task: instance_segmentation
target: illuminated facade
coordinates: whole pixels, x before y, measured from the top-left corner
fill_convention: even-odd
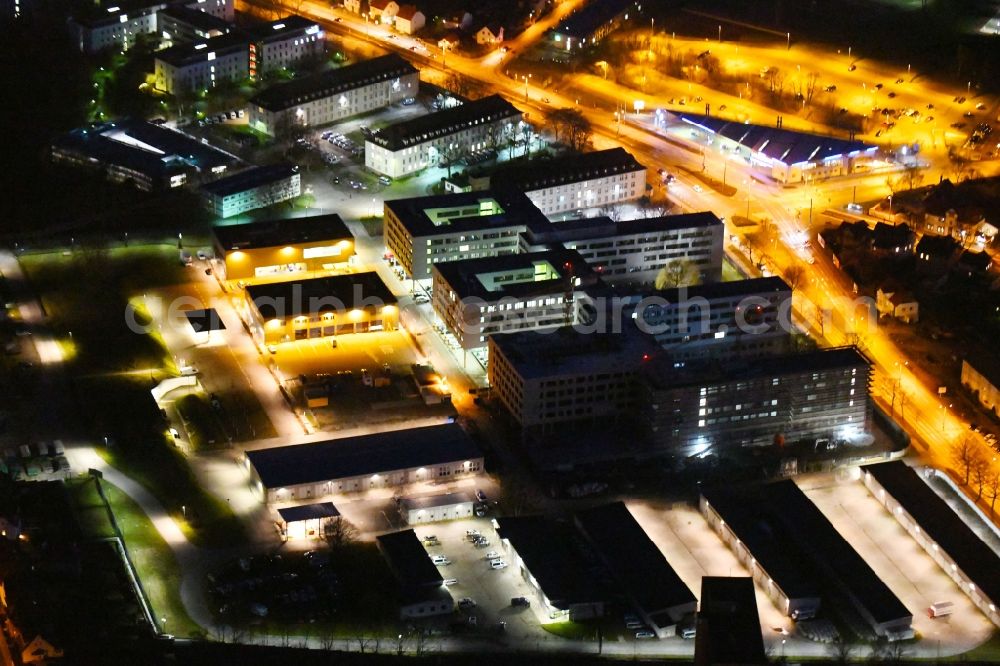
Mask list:
[[[225,226],[218,226],[213,229],[216,257],[221,263],[218,269],[221,279],[243,281],[288,279],[302,273],[345,268],[356,254],[353,236],[337,214],[302,218],[284,219]]]
[[[269,72],[290,67],[305,59],[321,57],[325,52],[325,34],[317,23],[296,15],[292,15],[260,26],[249,31],[249,76],[257,78]]]
[[[246,38],[233,32],[204,41],[176,45],[158,52],[154,56],[155,89],[168,94],[175,94],[213,88],[220,81],[238,81],[248,78],[250,74],[248,48]]]
[[[301,183],[298,167],[290,164],[275,164],[252,168],[224,178],[202,185],[200,191],[207,209],[220,218],[227,218],[247,211],[265,207],[297,197],[301,194]]]
[[[248,285],[245,291],[244,315],[253,337],[261,345],[334,336],[396,329],[399,319],[395,298],[374,272],[367,272],[290,281]]]
[[[419,86],[419,72],[399,55],[391,54],[272,86],[252,98],[248,104],[248,123],[256,130],[272,135],[280,133],[283,126],[319,126],[385,107],[417,94]]]
[[[82,52],[92,53],[111,48],[126,50],[132,47],[140,35],[151,35],[160,31],[159,12],[165,8],[174,6],[187,8],[206,13],[228,22],[232,22],[234,18],[233,0],[196,0],[187,2],[153,2],[127,10],[116,5],[108,6],[97,4],[85,13],[71,19],[69,23],[75,41]]]

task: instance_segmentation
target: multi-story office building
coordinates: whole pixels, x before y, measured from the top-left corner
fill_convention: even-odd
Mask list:
[[[524,194],[513,191],[499,192],[481,191],[386,201],[384,205],[384,237],[386,246],[410,277],[417,280],[430,279],[432,266],[442,262],[515,254],[520,252],[519,235],[529,230],[541,233],[549,223]]]
[[[606,217],[571,220],[541,227],[522,236],[522,251],[536,251],[557,245],[578,251],[607,283],[652,286],[665,268],[679,278],[670,286],[695,283],[712,283],[720,280],[723,255],[724,224],[710,211],[688,214],[615,222]]]
[[[871,371],[869,361],[853,346],[744,361],[675,362],[668,358],[658,358],[640,369],[644,395],[641,420],[648,425],[650,439],[659,452],[686,457],[707,453],[718,447],[759,446],[819,440],[859,443],[868,432],[871,408],[869,394]]]
[[[488,377],[493,394],[522,428],[544,433],[564,428],[568,423],[591,423],[605,424],[633,414],[637,407],[636,370],[659,350],[651,339],[632,327],[619,332],[582,332],[569,326],[542,333],[534,331],[489,336]]]
[[[231,176],[202,185],[201,192],[207,209],[218,217],[227,218],[251,210],[264,207],[294,198],[301,194],[300,176],[298,166],[290,164],[277,164],[251,168]]]
[[[780,277],[768,277],[662,290],[627,298],[635,305],[626,309],[640,329],[652,336],[674,361],[707,358],[751,358],[791,352],[791,322],[792,290]]]
[[[413,66],[395,53],[272,86],[252,98],[247,106],[250,127],[274,136],[285,126],[316,126],[334,122],[348,117],[382,108],[406,98],[415,96],[419,87],[419,73]]]
[[[491,96],[385,127],[369,135],[366,140],[365,155],[365,166],[390,177],[400,177],[446,161],[453,161],[470,152],[487,149],[492,145],[502,145],[505,136],[518,133],[522,114],[518,109],[498,95]]]
[[[354,238],[338,214],[328,214],[301,218],[280,219],[214,227],[215,255],[220,263],[217,270],[223,280],[276,280],[300,277],[302,273],[329,270],[346,266],[355,255]]]
[[[220,81],[238,81],[250,77],[248,46],[246,38],[238,33],[231,33],[203,41],[179,44],[155,53],[155,88],[170,95],[184,91],[188,92],[212,88]]]
[[[433,290],[432,305],[437,315],[466,351],[484,348],[490,335],[571,325],[584,321],[584,306],[589,300],[585,289],[598,283],[599,279],[576,252],[567,250],[472,259],[436,264],[433,268]]]
[[[234,31],[234,26],[223,19],[209,13],[181,5],[172,5],[157,13],[157,30],[160,36],[161,45],[165,48],[178,44],[200,41],[205,41]]]
[[[320,57],[325,54],[325,34],[317,23],[297,15],[293,15],[248,29],[249,69],[250,76],[256,78],[269,72],[292,66],[305,59]]]
[[[621,147],[576,155],[569,155],[545,161],[534,161],[524,164],[510,165],[491,176],[491,187],[498,189],[509,187],[526,193],[545,215],[549,216],[568,211],[613,205],[640,199],[646,192],[646,168],[629,153]]]
[[[261,345],[333,336],[395,329],[398,323],[398,311],[395,298],[374,271],[321,277],[291,281],[248,285],[245,291],[245,316],[254,339]]]
[[[101,2],[89,7],[85,12],[71,19],[69,23],[74,41],[83,52],[92,53],[109,48],[127,50],[133,46],[140,35],[151,35],[160,32],[159,13],[169,7],[181,7],[203,12],[228,22],[234,20],[233,0],[181,0],[183,1],[124,3]]]

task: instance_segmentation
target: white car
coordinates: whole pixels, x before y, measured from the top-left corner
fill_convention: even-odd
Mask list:
[[[503,560],[498,558],[491,561],[490,564],[491,568],[495,570],[507,568],[508,564]]]
[[[450,560],[444,556],[440,555],[437,555],[432,558],[433,563],[438,566],[446,566],[451,564]]]
[[[454,578],[448,578],[443,580],[443,584],[446,586],[449,586],[457,584],[459,582],[458,579]]]
[[[692,189],[696,192],[699,193],[703,192],[703,188],[699,185],[695,184],[697,185],[693,185]]]
[[[492,560],[497,559],[501,557],[499,553],[495,551],[491,551],[486,554],[485,558],[488,559]]]

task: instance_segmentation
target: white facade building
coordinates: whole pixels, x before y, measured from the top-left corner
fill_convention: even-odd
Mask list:
[[[444,160],[453,161],[470,152],[487,149],[491,142],[511,133],[518,133],[522,113],[498,94],[389,126],[371,134],[366,140],[365,166],[377,172],[394,178],[417,172]]]
[[[240,81],[250,76],[248,45],[245,37],[231,33],[200,42],[176,45],[155,54],[155,88],[170,95],[185,91],[190,92],[212,88],[220,81]]]
[[[234,175],[205,184],[200,188],[207,209],[218,217],[227,218],[251,210],[264,207],[294,198],[301,194],[300,176],[298,167],[290,164],[279,164],[252,168]]]
[[[317,23],[296,15],[292,15],[285,18],[262,25],[250,31],[249,56],[249,76],[256,78],[268,72],[290,67],[305,59],[324,56],[325,50],[325,34]]]
[[[399,55],[391,54],[272,86],[251,99],[248,105],[248,122],[254,129],[272,135],[280,132],[283,126],[316,126],[330,123],[359,114],[382,108],[417,94],[419,86],[419,72]]]
[[[402,499],[399,503],[399,508],[401,516],[408,525],[413,525],[472,517],[477,499],[469,492],[458,492],[445,494]]]
[[[184,2],[156,2],[126,10],[119,6],[111,3],[100,4],[90,9],[87,14],[72,18],[69,24],[75,41],[82,52],[92,53],[109,48],[127,50],[132,47],[139,36],[145,34],[151,35],[159,32],[158,14],[162,9],[174,5],[201,11],[230,22],[234,19],[233,0],[197,0]]]

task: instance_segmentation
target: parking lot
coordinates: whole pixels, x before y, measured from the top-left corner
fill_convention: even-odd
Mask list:
[[[925,641],[940,647],[940,655],[950,655],[967,651],[987,640],[993,632],[993,626],[976,608],[969,599],[868,491],[859,480],[859,470],[854,468],[851,474],[833,475],[829,474],[801,476],[796,479],[798,485],[897,596],[914,617],[913,628]],[[931,620],[926,611],[931,604],[940,601],[954,602],[953,615]]]
[[[320,338],[275,344],[276,352],[270,356],[286,379],[302,375],[313,376],[319,373],[334,373],[347,370],[356,371],[363,369],[376,370],[387,364],[395,370],[409,371],[409,365],[418,361],[418,356],[405,331],[398,330],[342,335],[336,336],[336,348],[332,344],[331,338]]]

